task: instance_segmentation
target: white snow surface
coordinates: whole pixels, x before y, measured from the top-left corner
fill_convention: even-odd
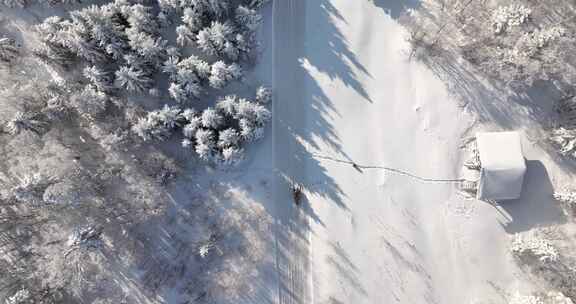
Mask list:
[[[277,174],[274,191],[277,216],[277,266],[280,274],[279,303],[437,303],[441,304],[486,303],[507,303],[506,291],[531,289],[519,277],[509,249],[508,229],[519,231],[527,229],[532,222],[526,213],[508,214],[520,210],[519,204],[512,202],[504,208],[464,198],[458,194],[455,180],[460,178],[462,136],[472,125],[472,119],[449,94],[445,85],[421,63],[408,61],[405,29],[395,19],[404,7],[405,1],[283,0],[274,2],[274,88],[273,159]],[[304,185],[306,198],[300,208],[293,205],[286,179]],[[542,174],[541,166],[528,164],[529,169],[535,174]],[[539,185],[541,177],[528,177],[529,185]],[[537,203],[521,202],[534,211]],[[516,225],[506,226],[513,219]]]

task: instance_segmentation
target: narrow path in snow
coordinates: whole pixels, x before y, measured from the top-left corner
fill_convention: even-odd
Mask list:
[[[301,209],[297,208],[292,200],[287,180],[300,180],[306,176],[306,164],[298,159],[298,155],[302,155],[307,151],[294,140],[294,132],[304,132],[305,124],[293,124],[294,118],[300,116],[306,107],[304,94],[303,90],[295,91],[294,86],[298,87],[304,84],[305,75],[298,62],[304,54],[305,9],[305,0],[280,0],[273,2],[273,53],[273,87],[275,94],[272,105],[274,114],[272,123],[273,161],[276,172],[274,179],[274,200],[276,211],[276,264],[279,282],[278,297],[278,304],[313,304],[311,297],[309,252],[310,234],[310,224],[308,215]]]
[[[427,182],[440,182],[453,183],[462,182],[466,179],[450,179],[432,178],[422,177],[406,171],[394,168],[383,166],[365,165],[342,159],[338,159],[333,157],[321,155],[316,153],[310,153],[316,158],[329,160],[334,162],[347,164],[351,165],[355,168],[364,169],[379,169],[395,173],[413,178],[420,181]]]

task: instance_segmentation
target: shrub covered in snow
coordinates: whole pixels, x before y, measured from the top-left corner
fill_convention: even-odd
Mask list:
[[[522,295],[519,293],[515,293],[509,301],[508,303],[511,304],[544,304],[544,301],[539,297],[532,295]]]
[[[257,88],[256,95],[256,102],[263,104],[266,104],[271,102],[272,100],[272,90],[266,87],[262,86],[261,86]]]
[[[506,6],[499,6],[494,12],[492,16],[492,20],[495,34],[500,34],[505,32],[509,28],[523,24],[529,17],[532,10],[520,4],[514,4]]]
[[[520,234],[515,234],[512,244],[511,249],[514,254],[518,256],[525,256],[523,255],[533,256],[544,262],[553,262],[558,260],[558,253],[555,247],[547,241],[541,238],[532,235],[524,236]]]
[[[565,35],[565,29],[557,26],[548,28],[535,30],[534,32],[528,33],[525,34],[518,39],[514,48],[511,52],[511,56],[514,58],[523,57],[532,57],[536,55],[540,50],[548,45],[552,42]]]
[[[517,292],[512,296],[508,303],[511,304],[573,304],[572,300],[560,292],[555,292],[551,291],[546,293],[541,293],[530,295],[522,295]]]
[[[553,195],[554,199],[561,203],[562,207],[562,208],[567,215],[573,215],[576,210],[576,190],[568,188],[565,188],[558,191],[555,191]]]
[[[561,154],[573,157],[576,157],[576,130],[563,128],[558,128],[553,130],[551,135],[550,140],[559,147],[559,151]]]

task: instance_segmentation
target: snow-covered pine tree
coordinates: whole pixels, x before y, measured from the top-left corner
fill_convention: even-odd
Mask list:
[[[200,49],[209,55],[218,56],[223,56],[225,47],[227,42],[233,42],[236,34],[235,30],[232,24],[228,22],[223,23],[215,21],[208,27],[204,28],[198,32],[196,39],[196,43]]]
[[[211,108],[206,108],[202,113],[202,126],[206,128],[213,129],[219,129],[222,125],[224,123],[224,119],[215,109]]]
[[[178,47],[174,46],[170,46],[166,48],[166,53],[168,57],[172,57],[179,58],[181,57],[180,49]]]
[[[233,146],[237,146],[240,142],[240,133],[236,130],[233,128],[228,128],[220,131],[218,135],[218,142],[217,144],[219,148],[225,148]]]
[[[95,66],[88,66],[83,69],[83,76],[87,78],[97,89],[103,92],[107,92],[113,89],[113,81],[109,74],[99,68]]]
[[[256,102],[260,103],[261,104],[265,104],[269,103],[272,99],[272,90],[266,87],[262,86],[261,86],[257,88],[256,93]]]
[[[186,103],[189,101],[190,97],[187,90],[184,89],[183,85],[176,83],[171,83],[168,90],[169,92],[170,97],[172,98],[179,103]]]
[[[175,31],[177,36],[176,39],[177,44],[181,46],[185,46],[195,42],[196,36],[186,25],[180,25],[176,27]]]
[[[188,6],[193,8],[197,11],[198,15],[205,16],[212,20],[216,19],[220,19],[226,15],[229,7],[229,1],[215,0],[184,0],[183,2]]]
[[[172,98],[181,103],[187,102],[193,98],[198,98],[203,94],[204,90],[203,85],[208,82],[211,70],[210,66],[206,61],[202,60],[195,56],[190,56],[178,62],[175,60],[171,59],[164,64],[164,71],[171,73],[171,80],[174,82],[170,84],[169,92]]]
[[[131,29],[126,31],[129,41],[130,47],[140,56],[144,59],[149,62],[153,65],[158,67],[162,65],[162,64],[166,58],[166,54],[165,50],[167,46],[168,42],[160,37],[155,38],[151,35],[143,32],[136,32]]]
[[[165,126],[171,129],[181,126],[184,120],[181,114],[182,110],[177,107],[171,107],[165,104],[163,108],[157,111],[153,111],[151,114],[158,117],[160,121],[162,121]]]
[[[46,123],[40,119],[38,114],[33,113],[18,111],[14,115],[6,124],[6,131],[10,134],[15,135],[25,130],[31,131],[37,133],[41,133],[46,127]]]
[[[0,38],[0,62],[9,63],[16,59],[19,55],[20,51],[19,49],[20,49],[17,45],[15,40],[10,38],[2,37],[4,38]]]
[[[159,27],[152,13],[152,8],[141,4],[135,4],[131,5],[124,5],[121,7],[121,11],[129,25],[130,30],[137,32],[143,32],[151,34],[157,33]]]
[[[249,141],[254,141],[261,138],[262,137],[264,132],[263,128],[256,125],[256,124],[249,120],[242,117],[239,121],[240,133],[241,137],[245,140],[251,142]]]
[[[227,85],[231,81],[240,79],[242,76],[242,70],[238,64],[234,63],[228,65],[222,61],[218,61],[212,64],[211,70],[211,74],[209,78],[209,82],[211,87],[218,89],[220,89]]]
[[[263,106],[259,104],[252,103],[254,116],[254,120],[253,120],[256,125],[261,126],[265,125],[271,118],[272,116],[271,112],[266,108]]]
[[[143,71],[135,69],[136,68],[126,66],[122,66],[115,73],[116,76],[115,85],[120,88],[125,89],[131,92],[143,92],[151,87],[151,80]]]
[[[190,120],[188,124],[184,125],[183,129],[182,127],[182,132],[184,137],[190,139],[194,139],[197,131],[202,128],[202,119],[199,117],[195,117]]]
[[[195,141],[196,143],[195,150],[199,157],[205,161],[209,161],[213,159],[214,150],[215,146],[215,139],[214,132],[210,130],[203,129],[199,129],[195,135]]]
[[[77,58],[76,54],[67,46],[67,42],[62,35],[70,25],[69,23],[65,23],[59,16],[53,16],[47,18],[40,24],[35,27],[41,42],[41,45],[33,51],[38,58],[47,63],[54,64],[64,67],[68,67],[72,65]]]
[[[238,99],[237,96],[233,95],[229,95],[219,99],[216,103],[216,109],[218,110],[225,115],[231,117],[236,117],[236,108],[238,103]]]
[[[145,140],[150,140],[154,139],[163,140],[167,139],[175,128],[180,126],[183,124],[184,120],[181,115],[181,110],[176,107],[170,107],[166,105],[160,110],[149,112],[146,117],[140,118],[136,124],[132,128],[133,132]]]
[[[104,63],[108,61],[109,57],[103,48],[99,44],[97,40],[93,39],[93,34],[91,31],[92,26],[90,24],[83,14],[85,12],[90,11],[89,8],[85,10],[71,12],[70,16],[71,20],[60,21],[61,31],[57,32],[57,35],[63,45],[74,52],[77,56],[86,60],[92,63]],[[97,7],[92,6],[95,12],[99,12]]]
[[[185,87],[184,87],[188,95],[194,98],[198,98],[204,93],[204,89],[199,82],[189,82],[185,84]]]
[[[184,26],[192,36],[200,31],[204,26],[203,20],[205,19],[202,12],[196,8],[188,7],[184,9],[182,16],[182,21],[184,24]]]
[[[191,108],[186,108],[186,109],[182,111],[181,115],[183,119],[187,122],[191,122],[191,121],[199,116],[199,114],[195,109]]]
[[[121,29],[113,22],[115,10],[110,5],[98,6],[93,5],[81,10],[71,12],[72,23],[77,25],[77,27],[83,28],[90,32],[90,37],[96,40],[98,46],[104,48],[105,52],[113,58],[117,60],[122,57],[128,46],[123,29]]]
[[[91,120],[95,118],[98,115],[105,111],[108,100],[108,96],[93,85],[87,85],[80,93],[72,96],[71,101],[72,104],[79,114],[84,117]]]
[[[164,13],[168,16],[179,11],[181,7],[181,1],[179,0],[158,0],[158,5],[161,11],[159,12]]]
[[[221,163],[227,166],[233,166],[237,165],[243,161],[245,157],[243,149],[233,146],[228,147],[224,148],[220,154],[220,159]]]
[[[242,98],[243,99],[239,99],[236,105],[236,119],[242,119],[246,120],[251,124],[258,126],[263,126],[271,117],[270,111],[263,106],[259,104],[252,102]]]
[[[195,151],[199,158],[205,161],[209,161],[213,159],[213,155],[214,151],[213,148],[205,144],[199,143],[197,143],[195,147]]]
[[[179,60],[179,59],[180,58],[171,56],[164,63],[162,67],[162,72],[166,73],[172,81],[176,80],[179,68],[178,66]]]
[[[211,66],[208,62],[203,60],[196,56],[192,55],[184,59],[178,63],[178,66],[181,70],[186,71],[193,73],[197,76],[200,81],[206,81],[210,77],[211,71]]]
[[[241,5],[236,8],[235,13],[235,21],[237,25],[241,27],[246,31],[252,33],[257,30],[260,26],[262,22],[262,17],[255,9],[251,9],[245,6]]]

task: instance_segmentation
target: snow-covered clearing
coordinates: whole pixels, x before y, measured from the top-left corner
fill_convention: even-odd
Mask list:
[[[395,19],[412,5],[412,1],[286,0],[274,2],[275,50],[274,69],[275,113],[273,130],[274,162],[278,171],[275,194],[278,211],[278,265],[280,273],[280,303],[507,303],[511,290],[529,291],[532,287],[523,280],[509,252],[509,233],[558,222],[560,213],[551,202],[552,185],[546,170],[559,171],[545,153],[525,138],[523,143],[527,159],[528,173],[522,198],[497,206],[468,199],[458,192],[456,180],[460,179],[464,142],[477,129],[499,129],[507,124],[493,120],[489,126],[475,124],[474,113],[470,114],[448,92],[446,85],[423,64],[408,60],[407,32]],[[304,185],[307,199],[302,208],[294,208],[285,179],[291,179]],[[398,173],[378,167],[391,167],[408,173]]]

